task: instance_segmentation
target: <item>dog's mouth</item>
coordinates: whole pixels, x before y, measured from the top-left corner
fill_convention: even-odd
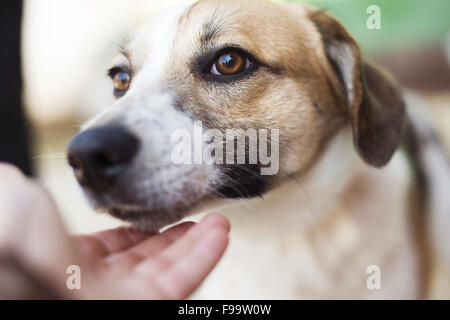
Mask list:
[[[121,220],[133,222],[133,221],[137,221],[143,218],[143,217],[147,217],[153,215],[153,214],[152,210],[141,208],[140,209],[134,208],[123,208],[115,207],[107,210],[106,211],[112,216]]]
[[[196,207],[206,203],[212,199],[210,196],[200,197],[197,201],[191,203],[183,202],[173,203],[166,207],[164,206],[151,208],[137,205],[116,205],[105,208],[97,209],[99,211],[106,212],[111,216],[126,222],[129,222],[139,227],[139,223],[144,223],[143,228],[148,229],[145,225],[150,222],[152,226],[150,229],[153,229],[156,224],[158,228],[168,224],[174,223],[180,220],[191,212]]]
[[[106,212],[113,217],[128,222],[140,222],[146,220],[156,221],[167,220],[170,216],[174,220],[179,219],[179,217],[184,215],[190,209],[186,207],[180,208],[182,207],[164,208],[166,207],[154,208],[149,208],[131,205],[123,205],[121,206],[115,206],[105,209],[98,210],[100,211]]]
[[[122,221],[129,223],[138,230],[149,232],[156,232],[164,226],[180,221],[186,214],[188,210],[178,211],[166,208],[156,209],[139,208],[131,206],[126,206],[124,207],[117,207],[109,208],[107,211],[109,215]]]

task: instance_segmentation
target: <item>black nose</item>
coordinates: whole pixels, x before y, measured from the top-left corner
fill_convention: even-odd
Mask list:
[[[77,135],[70,143],[68,149],[68,160],[74,171],[76,177],[80,184],[96,191],[102,191],[106,189],[113,183],[115,179],[124,169],[137,152],[139,148],[139,140],[133,135],[120,126],[104,126],[87,130]]]

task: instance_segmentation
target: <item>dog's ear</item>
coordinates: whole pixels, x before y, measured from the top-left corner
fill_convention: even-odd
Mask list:
[[[362,63],[359,48],[355,41],[343,26],[335,19],[323,11],[316,11],[310,14],[310,18],[320,33],[327,58],[339,80],[339,87],[333,90],[344,91],[348,112],[352,125],[354,145],[359,154],[365,162],[376,167],[381,167],[388,163],[400,142],[405,120],[405,110],[402,95],[393,81],[369,64]]]

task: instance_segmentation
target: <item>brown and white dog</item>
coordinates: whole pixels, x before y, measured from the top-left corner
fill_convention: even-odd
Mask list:
[[[430,262],[426,222],[430,221],[443,231],[436,236],[437,243],[446,243],[437,236],[445,234],[449,224],[450,205],[443,192],[450,187],[450,166],[430,127],[422,117],[412,117],[402,92],[389,76],[361,60],[359,47],[342,25],[327,13],[302,4],[278,3],[268,1],[202,0],[190,6],[171,10],[145,25],[126,43],[108,72],[114,81],[116,102],[88,123],[83,131],[70,143],[68,157],[77,178],[94,207],[126,221],[141,229],[156,230],[192,214],[219,208],[232,223],[231,243],[225,257],[197,294],[204,298],[420,298],[426,295]],[[261,163],[230,164],[216,163],[175,164],[171,158],[172,133],[180,128],[192,133],[194,121],[202,121],[204,129],[214,129],[222,132],[229,128],[279,130],[279,138],[271,140],[268,149],[279,148],[279,169],[275,175],[260,175]],[[371,265],[381,272],[381,289],[370,290],[367,285]]]

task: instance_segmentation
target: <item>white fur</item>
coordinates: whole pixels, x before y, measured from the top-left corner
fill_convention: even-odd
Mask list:
[[[159,85],[162,76],[167,63],[170,63],[169,59],[174,39],[177,33],[178,27],[178,22],[180,18],[187,10],[187,6],[178,6],[164,12],[156,18],[145,24],[136,32],[127,47],[127,48],[136,58],[139,62],[141,69],[133,80],[133,84],[130,89],[130,93],[134,87],[138,87],[142,85],[150,87],[154,87]]]

